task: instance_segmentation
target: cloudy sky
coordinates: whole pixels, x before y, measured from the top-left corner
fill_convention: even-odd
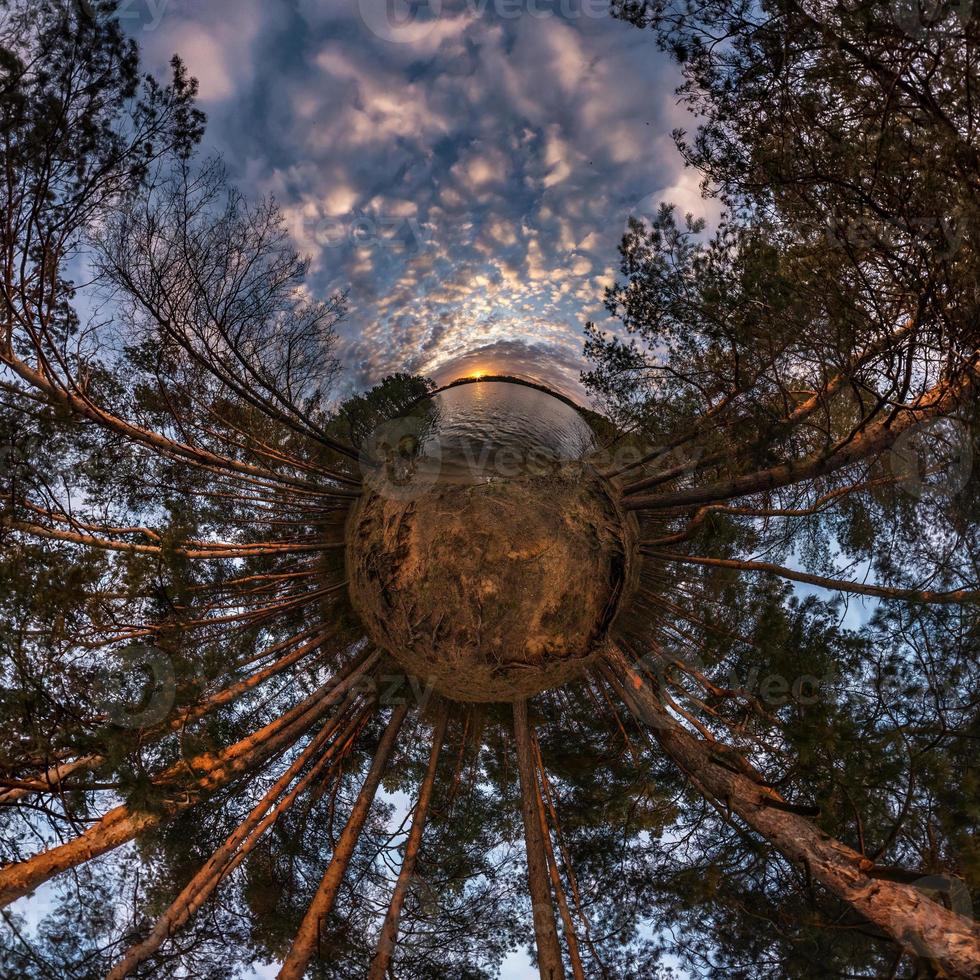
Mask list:
[[[203,153],[221,153],[235,182],[250,195],[275,195],[299,250],[311,257],[311,291],[325,296],[340,288],[349,291],[352,309],[340,335],[347,390],[358,390],[395,371],[420,371],[442,383],[473,373],[512,373],[535,378],[581,399],[583,325],[588,319],[606,320],[601,298],[618,264],[617,246],[629,216],[652,215],[661,200],[712,218],[717,209],[699,196],[697,175],[684,168],[671,140],[672,129],[691,123],[675,102],[676,74],[645,33],[610,18],[601,0],[120,0],[120,20],[141,45],[146,67],[162,78],[172,55],[178,52],[200,84],[200,100],[210,119]],[[53,904],[53,884],[13,906],[33,928]],[[532,980],[538,976],[523,949],[507,959],[503,980]],[[277,965],[256,964],[249,980],[275,976]]]
[[[352,312],[341,339],[349,386],[361,387],[394,370],[421,371],[443,381],[479,371],[513,371],[545,380],[575,395],[582,358],[582,327],[588,318],[605,318],[601,296],[618,263],[616,247],[630,212],[649,213],[662,198],[703,214],[696,175],[682,166],[669,133],[687,122],[674,97],[677,78],[646,33],[610,18],[604,0],[271,0],[122,0],[121,17],[141,43],[148,66],[161,72],[172,53],[179,52],[200,82],[202,103],[209,116],[207,148],[223,153],[237,182],[251,194],[274,193],[299,247],[313,258],[313,290],[350,289]]]

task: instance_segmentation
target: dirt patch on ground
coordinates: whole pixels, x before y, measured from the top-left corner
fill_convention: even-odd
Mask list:
[[[630,578],[634,527],[618,508],[605,481],[589,467],[574,463],[547,475],[471,485],[435,485],[414,501],[392,499],[368,488],[352,512],[348,529],[347,564],[351,601],[372,639],[409,671],[433,683],[441,694],[465,701],[513,701],[566,682],[586,669],[610,627]]]

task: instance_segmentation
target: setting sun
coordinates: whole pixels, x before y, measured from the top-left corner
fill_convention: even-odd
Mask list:
[[[663,980],[864,978],[980,980],[980,564],[980,0],[208,0],[0,0],[0,978],[166,978]]]

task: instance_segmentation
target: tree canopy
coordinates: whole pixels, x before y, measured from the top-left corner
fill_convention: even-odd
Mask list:
[[[204,124],[193,81],[176,58],[167,84],[140,73],[138,51],[111,16],[117,4],[5,0],[0,3],[0,570],[0,833],[1,973],[21,977],[240,976],[258,961],[279,963],[282,977],[493,977],[511,950],[530,949],[544,978],[617,977],[972,977],[980,967],[980,872],[978,458],[976,385],[980,376],[977,13],[963,5],[619,1],[613,8],[677,60],[699,128],[676,142],[722,211],[712,224],[665,204],[652,221],[630,223],[605,323],[586,326],[587,385],[601,411],[600,448],[567,471],[601,487],[634,550],[622,558],[628,585],[600,623],[589,660],[570,682],[512,702],[449,698],[358,618],[348,598],[349,515],[376,486],[371,434],[433,394],[430,379],[403,372],[345,399],[336,343],[348,296],[315,297],[275,201],[249,201],[199,149]],[[476,604],[493,593],[466,580]]]

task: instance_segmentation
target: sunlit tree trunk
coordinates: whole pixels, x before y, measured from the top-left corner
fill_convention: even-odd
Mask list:
[[[259,465],[243,462],[188,443],[177,442],[155,431],[138,426],[117,416],[54,379],[42,370],[35,369],[19,358],[10,350],[0,351],[0,360],[25,381],[49,397],[51,403],[81,418],[87,419],[153,450],[166,457],[185,461],[204,468],[251,477],[321,496],[356,497],[359,493],[339,486],[319,486],[309,481],[287,476]],[[329,473],[330,478],[342,484],[355,485],[360,481],[341,473]]]
[[[827,408],[834,397],[861,367],[908,336],[912,328],[912,323],[884,337],[879,341],[852,357],[848,370],[836,374],[822,388],[800,403],[790,412],[781,419],[772,421],[772,429],[786,432],[802,423],[822,407]],[[663,484],[671,479],[689,472],[691,464],[683,463],[624,485],[623,492],[628,495]],[[693,461],[693,466],[699,469],[725,462],[730,458],[730,451],[722,450]],[[740,451],[748,456],[763,445],[765,439],[759,439],[741,448]],[[661,453],[648,456],[642,462],[649,462],[657,458]],[[710,411],[702,421],[707,421]]]
[[[315,723],[327,706],[348,690],[378,659],[373,655],[358,671],[339,684],[328,683],[278,719],[220,753],[202,755],[179,763],[159,776],[155,783],[173,789],[173,796],[162,805],[162,812],[135,812],[125,805],[115,807],[75,838],[25,860],[0,868],[0,908],[27,894],[51,878],[113,849],[199,802],[203,794],[225,785],[237,775],[266,761],[274,754],[292,744]],[[188,784],[187,775],[193,773],[197,780]]]
[[[521,791],[521,810],[525,836],[529,892],[531,900],[539,971],[542,980],[561,980],[565,977],[549,880],[549,875],[537,803],[537,779],[533,756],[526,701],[517,701],[513,706],[515,741]]]
[[[411,828],[401,868],[381,931],[376,953],[369,970],[368,980],[384,980],[394,955],[400,918],[405,899],[412,882],[430,805],[442,746],[445,736],[448,720],[448,704],[443,700],[433,734],[433,739],[427,771],[421,786],[418,800],[413,813]]]
[[[603,978],[607,977],[607,973],[592,940],[590,923],[583,906],[576,875],[567,847],[566,847],[554,797],[537,738],[533,738],[535,757],[541,780],[542,799],[551,818],[577,913],[582,924],[583,938],[597,969]]]
[[[37,793],[56,791],[64,780],[75,773],[89,771],[97,768],[105,762],[105,756],[90,754],[74,760],[57,764],[37,773],[16,781],[16,785],[11,785],[0,793],[0,805],[10,805],[21,799]]]
[[[370,709],[364,708],[355,712],[342,731],[326,749],[304,777],[281,799],[283,793],[303,768],[336,734],[347,713],[342,710],[317,733],[288,769],[273,785],[249,814],[183,889],[178,897],[158,919],[148,937],[142,942],[130,947],[109,973],[106,980],[122,980],[153,955],[168,937],[172,935],[195,914],[222,881],[254,848],[264,833],[308,786],[319,777],[362,724]]]
[[[888,450],[902,433],[929,419],[950,414],[973,390],[980,365],[980,354],[976,354],[959,373],[939,383],[918,398],[909,406],[898,409],[886,419],[864,425],[851,438],[828,451],[751,473],[741,474],[718,483],[641,496],[629,496],[623,499],[623,507],[632,510],[658,510],[692,506],[722,501],[810,481],[835,472]]]
[[[557,863],[540,786],[536,772],[534,786],[536,807],[549,874],[561,917],[574,980],[585,980],[577,938],[565,891]]]
[[[145,745],[202,718],[215,709],[229,704],[250,690],[287,669],[321,646],[331,633],[324,632],[266,667],[191,706],[181,710],[173,719],[157,727],[139,731],[140,744]],[[55,792],[68,776],[79,772],[97,769],[105,762],[105,756],[93,754],[74,761],[54,766],[30,779],[23,780],[23,784],[0,793],[0,804],[9,804],[34,793]]]
[[[717,748],[685,729],[668,713],[644,676],[632,667],[620,651],[613,651],[603,671],[633,711],[651,730],[659,745],[702,793],[724,810],[735,813],[793,863],[802,865],[810,876],[895,940],[903,949],[936,962],[950,977],[969,978],[980,976],[980,926],[934,901],[913,885],[876,878],[872,861],[821,831],[807,818],[795,812],[742,760],[731,769],[719,763]]]
[[[395,709],[385,731],[347,823],[340,836],[330,862],[278,975],[279,980],[301,980],[317,948],[321,930],[334,905],[338,891],[356,847],[385,770],[391,758],[401,726],[408,711],[407,701]]]
[[[881,586],[854,581],[842,580],[804,572],[771,563],[751,560],[729,559],[671,553],[650,549],[641,549],[645,555],[667,561],[692,564],[703,566],[772,574],[789,580],[848,593],[927,604],[967,604],[980,602],[980,591],[968,589],[959,589],[947,592]]]
[[[130,554],[161,555],[166,553],[191,559],[212,561],[217,559],[319,553],[345,547],[345,542],[315,541],[272,541],[212,542],[190,540],[166,549],[159,544],[144,544],[117,540],[109,535],[138,535],[159,541],[159,535],[147,528],[138,527],[120,528],[103,527],[74,519],[69,519],[55,512],[45,510],[27,501],[16,501],[15,505],[42,516],[61,527],[51,527],[31,521],[19,520],[7,513],[0,518],[0,527],[33,536],[96,548],[102,550],[125,552]],[[298,527],[308,527],[310,522],[293,521],[288,523]]]

